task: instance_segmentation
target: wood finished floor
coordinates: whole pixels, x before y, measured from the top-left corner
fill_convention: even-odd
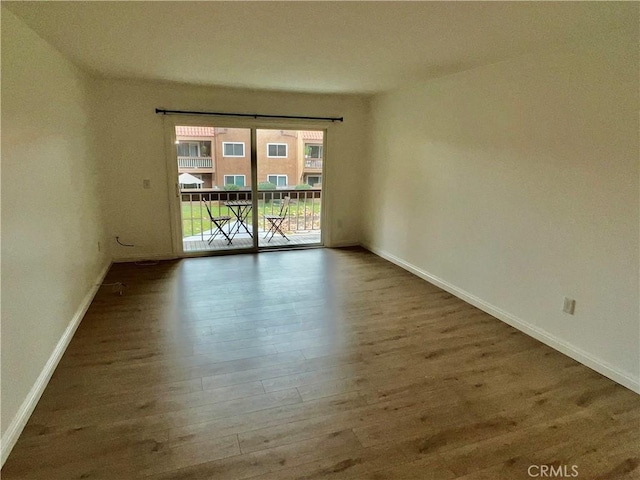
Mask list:
[[[640,406],[639,396],[445,292],[361,249],[319,249],[163,262],[155,266],[113,265],[106,282],[122,281],[129,286],[120,297],[104,286],[93,302],[29,422],[2,471],[2,479],[182,479],[250,479],[254,480],[321,479],[528,479],[529,465],[577,466],[580,480],[639,478]]]

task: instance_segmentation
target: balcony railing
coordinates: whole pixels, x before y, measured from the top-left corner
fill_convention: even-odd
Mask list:
[[[262,191],[258,192],[258,222],[260,230],[268,230],[269,226],[264,216],[278,214],[282,203],[285,197],[289,196],[291,200],[290,206],[283,224],[283,230],[288,232],[319,231],[321,227],[321,188],[306,190],[284,189]],[[201,235],[204,239],[204,232],[212,228],[211,223],[203,204],[207,203],[214,216],[223,215],[233,216],[224,202],[238,200],[251,200],[252,194],[249,188],[245,186],[245,190],[228,191],[220,190],[181,190],[183,236]],[[247,221],[251,225],[253,212],[251,212]]]
[[[323,164],[323,160],[321,159],[305,159],[305,168],[316,169],[322,169]]]
[[[211,157],[196,157],[178,156],[178,168],[212,168],[213,165]]]

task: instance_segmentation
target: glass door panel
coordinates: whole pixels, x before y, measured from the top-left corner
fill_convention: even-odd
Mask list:
[[[256,129],[257,173],[258,247],[277,247],[321,244],[321,213],[323,166],[324,132],[316,130],[294,130]]]
[[[211,126],[175,126],[176,148],[181,217],[183,251],[187,253],[244,249],[254,249],[253,230],[251,147],[251,128],[226,128]]]

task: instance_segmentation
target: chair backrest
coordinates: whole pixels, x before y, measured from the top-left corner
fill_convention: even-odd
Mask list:
[[[289,208],[290,198],[289,196],[286,196],[281,206],[280,211],[278,216],[282,217],[286,217]]]
[[[213,216],[211,211],[206,201],[205,201],[203,196],[201,196],[201,201],[203,202],[205,206],[210,219],[213,221]]]

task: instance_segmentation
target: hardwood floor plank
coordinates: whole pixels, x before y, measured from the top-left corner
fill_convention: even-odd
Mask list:
[[[592,434],[590,427],[595,423],[591,415],[580,412],[550,422],[538,424],[531,427],[492,437],[457,448],[441,451],[440,455],[444,460],[449,469],[461,476],[480,470],[500,462],[505,462],[514,456],[525,456],[539,448],[543,444],[548,447],[568,442],[577,430],[584,435]],[[487,451],[491,452],[490,456],[485,455]]]
[[[77,406],[61,410],[37,410],[32,417],[36,422],[51,426],[58,425],[75,425],[84,421],[96,424],[134,419],[142,415],[153,415],[175,411],[260,395],[266,393],[261,382],[250,382],[217,389],[178,394],[179,395],[165,394],[152,399],[137,399],[133,401],[122,401],[105,404],[84,406]]]
[[[382,471],[406,464],[407,459],[400,448],[386,447],[362,448],[332,456],[322,458],[312,462],[294,466],[286,469],[253,477],[250,480],[300,480],[349,479],[374,478],[378,479],[383,478],[395,479],[406,478],[401,476],[386,477],[378,476],[377,472]],[[451,472],[447,472],[447,476],[439,477],[445,480],[451,478]],[[420,479],[429,477],[416,477]],[[438,473],[442,473],[441,467]]]
[[[66,386],[56,390],[47,390],[48,395],[40,400],[35,411],[41,410],[55,411],[95,405],[108,405],[112,403],[124,402],[134,399],[142,401],[149,401],[166,395],[191,393],[203,390],[201,377],[189,380],[166,383],[152,384],[133,386],[128,389],[116,389],[100,393],[91,391],[79,383]],[[54,375],[55,381],[62,383],[58,378]]]
[[[31,467],[25,472],[13,471],[9,468],[3,475],[15,475],[15,478],[42,479],[62,479],[85,478],[110,480],[116,478],[141,478],[156,473],[171,471],[198,463],[235,456],[240,454],[236,435],[214,438],[188,446],[172,446],[163,441],[153,439],[127,444],[123,442],[106,444],[100,442],[101,449],[93,450],[89,457],[80,445],[70,448],[59,449],[54,446],[57,456],[47,455],[46,458],[54,460],[53,462],[39,462],[35,468]]]
[[[415,396],[412,390],[405,390],[403,396],[399,395],[392,399],[384,399],[378,402],[361,404],[344,411],[329,410],[317,416],[308,417],[298,420],[291,417],[287,423],[282,422],[274,426],[269,426],[259,429],[253,429],[247,432],[238,432],[240,444],[244,453],[255,451],[274,446],[289,443],[314,436],[320,432],[332,431],[338,428],[352,428],[355,433],[358,429],[369,426],[382,424],[388,426],[392,426],[401,418],[419,414],[423,415],[425,411],[445,405],[449,405],[457,400],[445,390],[433,390],[430,395]]]
[[[149,415],[121,421],[116,421],[104,425],[104,431],[112,432],[116,435],[132,431],[141,432],[152,432],[193,424],[198,424],[211,421],[219,418],[230,417],[242,413],[266,410],[275,406],[289,405],[302,402],[297,390],[292,389],[250,396],[237,399],[164,413]]]
[[[342,430],[308,440],[220,460],[199,464],[180,470],[165,474],[149,477],[154,480],[181,479],[179,480],[218,478],[225,478],[244,479],[267,473],[281,471],[301,464],[308,463],[328,455],[335,455],[341,452],[357,451],[361,446],[351,430]]]
[[[576,437],[569,441],[545,448],[531,450],[528,454],[510,456],[506,461],[500,462],[485,469],[473,471],[457,478],[467,480],[477,480],[527,478],[532,478],[527,471],[532,467],[532,473],[540,476],[540,466],[568,469],[569,478],[587,478],[593,480],[621,480],[638,478],[640,470],[640,457],[636,451],[640,441],[637,424],[621,425],[605,431],[599,429],[590,431],[590,436]],[[577,469],[578,477],[570,477],[574,465]]]
[[[456,477],[450,470],[443,466],[441,461],[436,457],[432,458],[425,458],[369,472],[364,475],[355,478],[360,478],[364,480],[393,480],[397,479],[410,480],[449,480]]]
[[[244,413],[236,416],[222,418],[217,420],[170,429],[168,433],[170,439],[179,439],[183,441],[197,441],[208,438],[213,435],[239,434],[245,432],[287,424],[293,422],[334,414],[338,415],[344,412],[352,412],[356,409],[367,404],[365,399],[357,393],[347,393],[314,401],[275,407],[261,411]]]

